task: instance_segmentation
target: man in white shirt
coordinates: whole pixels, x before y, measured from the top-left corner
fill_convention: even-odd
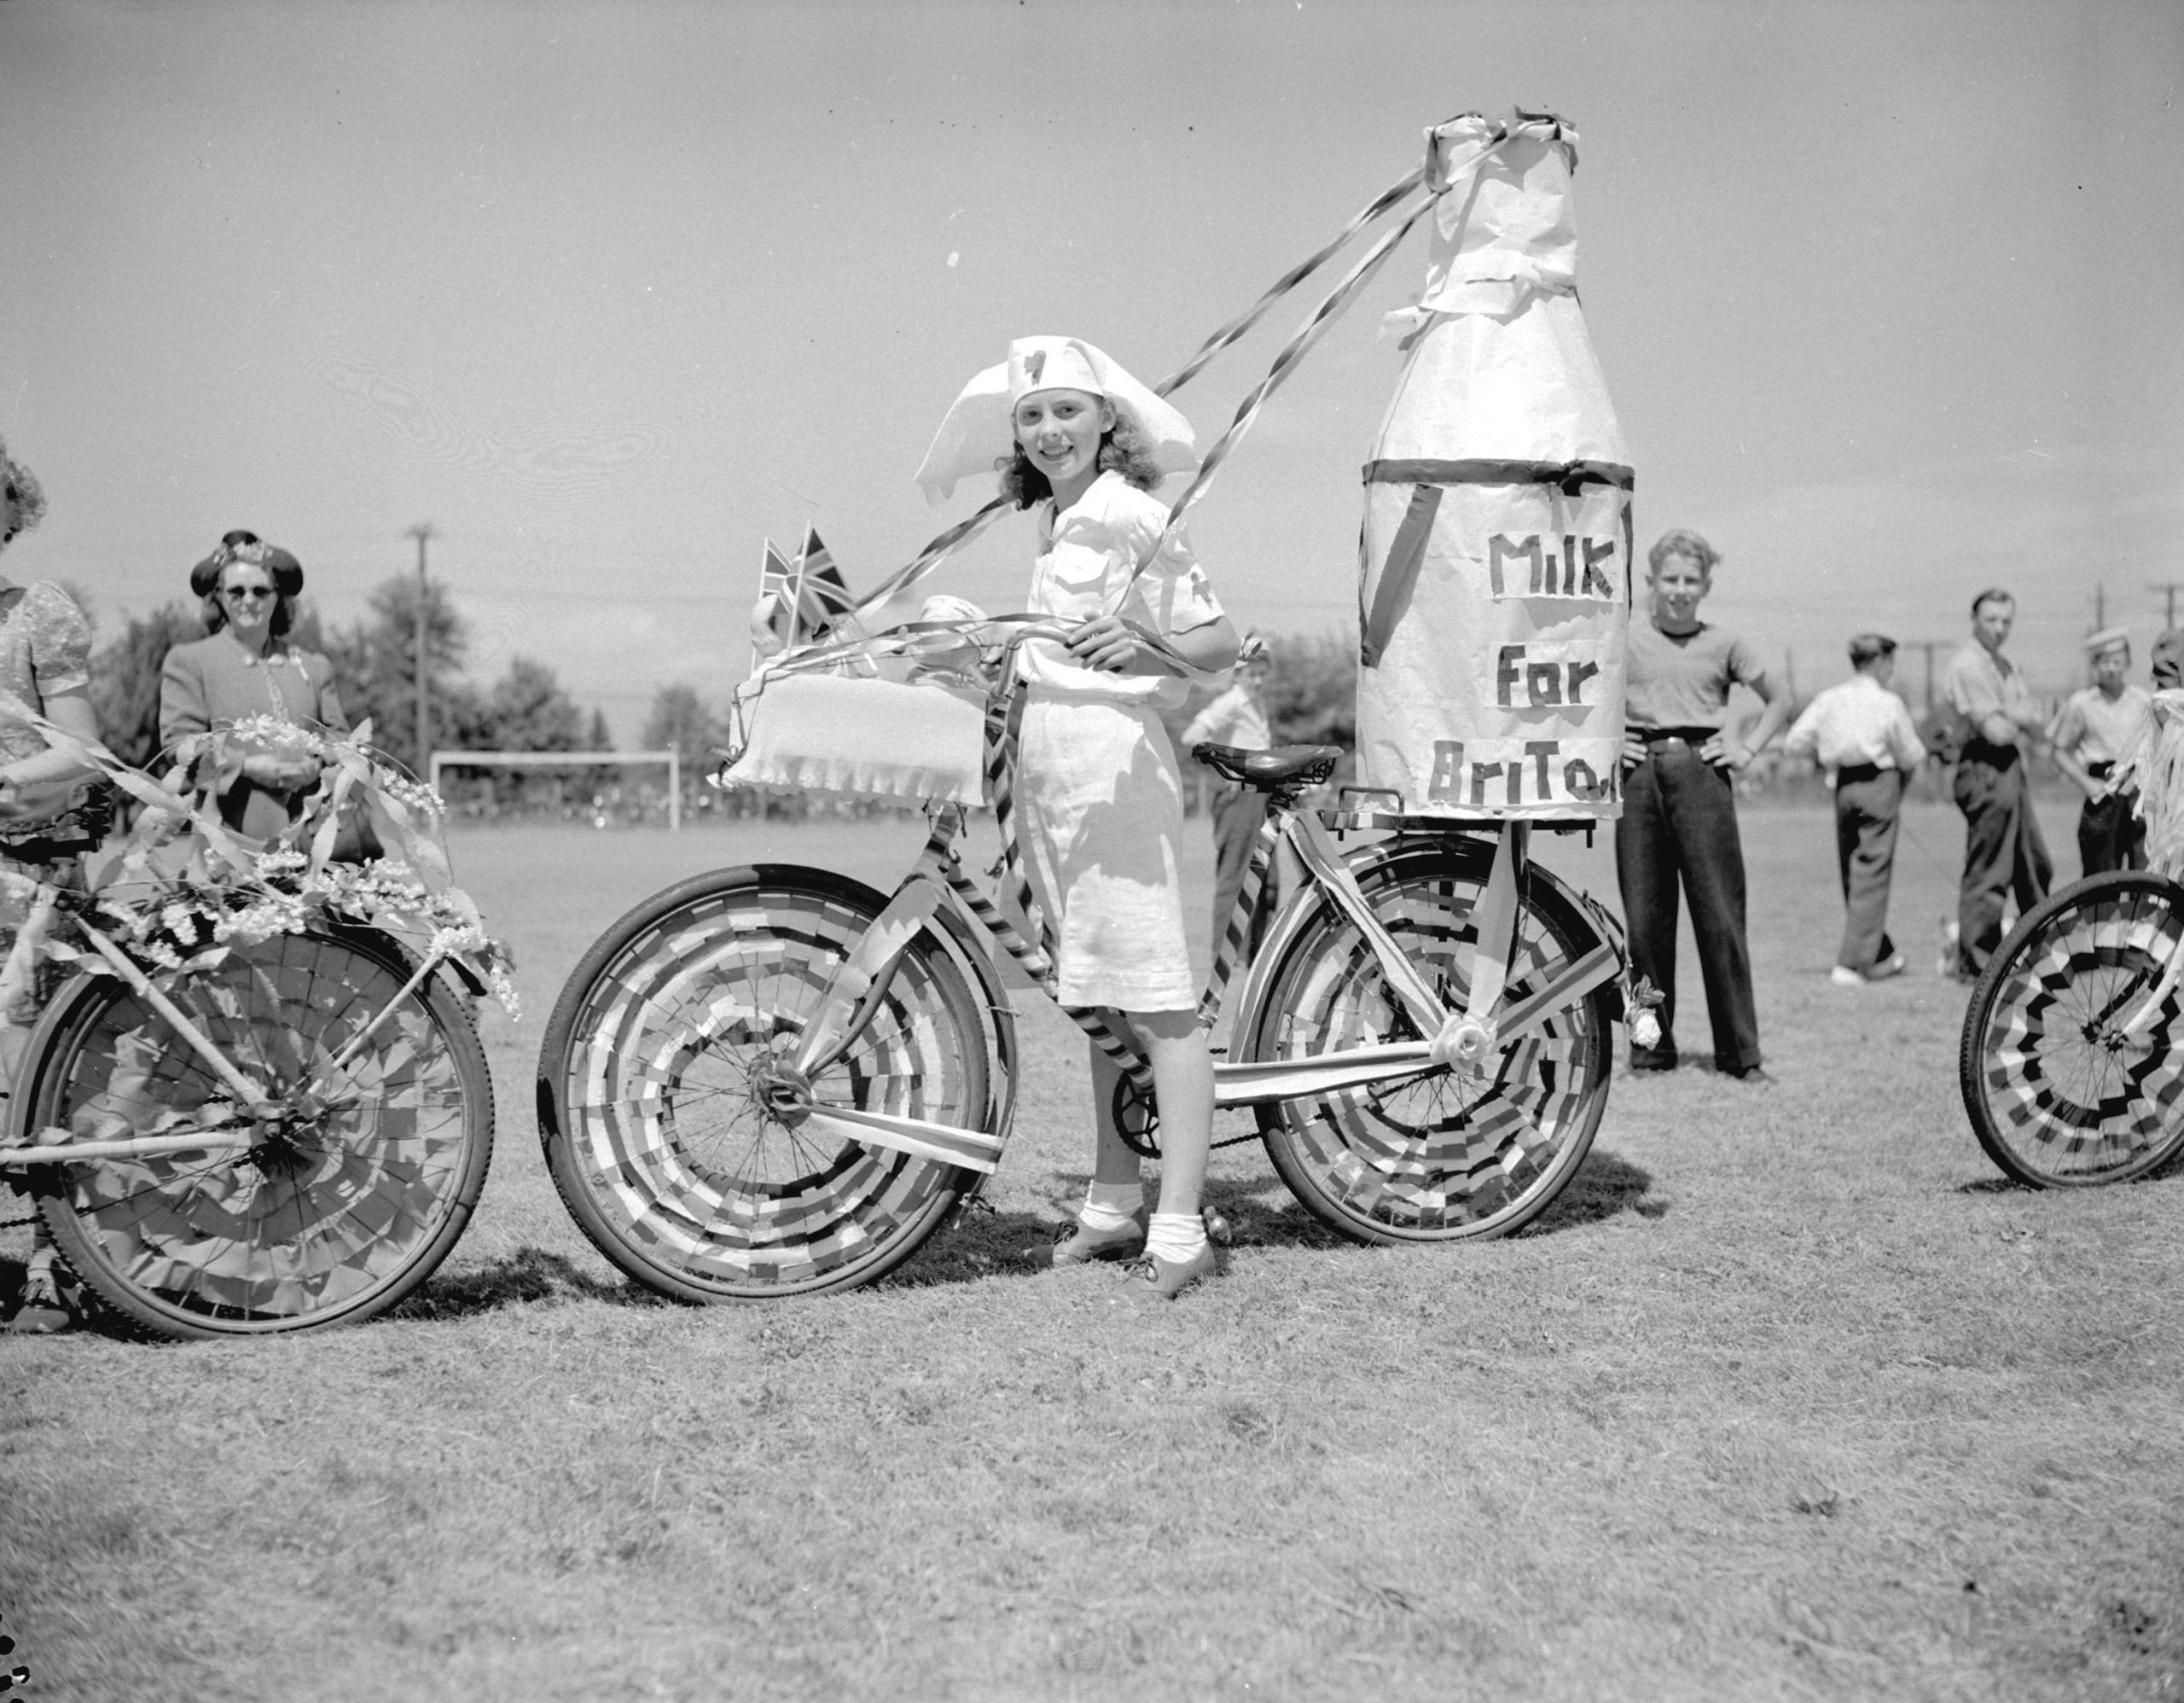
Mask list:
[[[2086,797],[2077,832],[2083,877],[2106,871],[2145,869],[2144,825],[2135,813],[2131,795],[2115,793],[2110,778],[2116,762],[2151,710],[2151,694],[2128,682],[2130,656],[2129,631],[2115,627],[2094,634],[2085,642],[2095,682],[2067,699],[2050,736],[2058,764]]]
[[[1926,754],[1903,700],[1889,689],[1894,671],[1896,641],[1883,634],[1862,632],[1849,642],[1852,678],[1817,695],[1796,720],[1786,741],[1786,752],[1815,758],[1829,773],[1835,790],[1836,840],[1847,920],[1832,979],[1839,985],[1856,985],[1901,974],[1905,962],[1885,933],[1885,919],[1902,797],[1906,782]]]

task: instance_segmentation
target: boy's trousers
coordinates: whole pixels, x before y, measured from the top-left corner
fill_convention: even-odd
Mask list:
[[[1966,863],[1959,893],[1958,974],[1964,979],[1976,979],[2001,941],[2007,897],[2014,892],[2020,915],[2046,897],[2053,881],[2053,865],[2031,807],[2018,751],[1974,740],[1966,746],[1956,765],[1952,793],[1966,823]]]
[[[1847,916],[1837,963],[1864,974],[1895,954],[1885,927],[1905,777],[1899,770],[1858,764],[1838,770],[1835,799],[1836,841]]]
[[[1618,882],[1626,919],[1632,974],[1647,979],[1664,996],[1659,1012],[1662,1050],[1672,1058],[1679,885],[1688,903],[1712,1029],[1716,1066],[1725,1072],[1741,1072],[1762,1063],[1745,932],[1745,874],[1729,775],[1699,758],[1689,739],[1669,736],[1649,739],[1647,758],[1626,772],[1623,808],[1615,834]]]

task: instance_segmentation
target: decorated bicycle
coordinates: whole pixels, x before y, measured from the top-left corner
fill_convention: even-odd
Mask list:
[[[1213,1067],[1216,1104],[1252,1107],[1273,1164],[1313,1213],[1358,1241],[1435,1243],[1507,1233],[1542,1212],[1582,1165],[1604,1109],[1623,963],[1608,913],[1528,857],[1533,830],[1588,831],[1618,811],[1623,643],[1631,594],[1631,471],[1576,297],[1568,189],[1577,138],[1555,116],[1518,113],[1503,123],[1468,113],[1428,132],[1427,157],[1153,392],[1169,395],[1371,224],[1390,222],[1277,356],[1136,561],[1145,574],[1279,384],[1416,224],[1432,222],[1428,288],[1401,323],[1408,358],[1366,475],[1359,706],[1360,782],[1327,811],[1307,804],[1342,754],[1333,747],[1197,748],[1200,761],[1269,795],[1270,809],[1197,1011],[1208,1032],[1228,1013],[1228,1046]],[[773,864],[699,875],[639,904],[592,946],[563,990],[540,1054],[537,1101],[549,1168],[585,1233],[626,1273],[666,1294],[712,1302],[849,1287],[892,1269],[995,1171],[1013,1130],[1019,1053],[1002,961],[1059,999],[1055,944],[1018,836],[1028,650],[1090,631],[1040,613],[987,615],[950,597],[914,602],[937,566],[1010,504],[1003,496],[949,531],[866,597],[853,596],[810,536],[795,562],[770,555],[724,782],[921,800],[932,823],[925,852],[892,895],[830,871]],[[1112,1127],[1141,1153],[1161,1144],[1153,1068],[1130,1025],[1098,1006],[1064,1004],[1113,1066]],[[1273,857],[1284,846],[1306,874],[1246,962],[1241,944]],[[967,812],[990,803],[1002,842],[996,893],[961,867]],[[1142,624],[1130,641],[1187,677],[1191,659]],[[1041,338],[1011,356],[1097,363],[1098,352]],[[1104,596],[1102,620],[1127,607],[1130,584]]]
[[[1960,1090],[1981,1147],[2008,1177],[2033,1187],[2077,1187],[2131,1180],[2159,1171],[2184,1153],[2184,691],[2157,691],[2149,718],[2117,765],[2116,788],[2133,794],[2146,826],[2146,870],[2101,874],[2059,890],[2027,913],[1993,955],[1972,991],[1960,1042]]]
[[[436,797],[369,751],[369,724],[352,738],[328,736],[266,715],[183,741],[164,784],[9,700],[0,713],[24,722],[120,791],[137,813],[127,834],[90,861],[82,892],[0,873],[17,927],[0,979],[0,1007],[35,983],[51,985],[11,1086],[0,1169],[33,1197],[66,1264],[107,1306],[136,1326],[178,1338],[261,1334],[362,1320],[397,1304],[436,1269],[460,1235],[483,1187],[494,1129],[490,1080],[466,1001],[491,992],[514,1009],[506,957],[449,874]],[[320,776],[288,830],[268,842],[245,838],[223,825],[216,794],[244,753],[271,749],[314,759]]]

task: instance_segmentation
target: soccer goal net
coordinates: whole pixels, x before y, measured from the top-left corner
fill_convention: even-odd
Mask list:
[[[669,829],[680,830],[682,812],[681,761],[675,750],[631,752],[557,752],[549,753],[456,750],[433,752],[429,762],[429,781],[435,791],[440,791],[443,772],[450,770],[488,770],[585,771],[607,768],[665,767],[667,776],[665,797]]]

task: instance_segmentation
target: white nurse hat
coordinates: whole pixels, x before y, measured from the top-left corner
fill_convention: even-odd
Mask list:
[[[1012,416],[1017,401],[1037,391],[1069,388],[1101,395],[1125,410],[1141,427],[1152,457],[1163,473],[1187,472],[1198,467],[1194,431],[1183,415],[1095,346],[1073,337],[1037,336],[1013,340],[1005,363],[981,371],[964,387],[945,416],[917,474],[918,481],[936,504],[951,495],[959,479],[990,471],[1013,445]]]

